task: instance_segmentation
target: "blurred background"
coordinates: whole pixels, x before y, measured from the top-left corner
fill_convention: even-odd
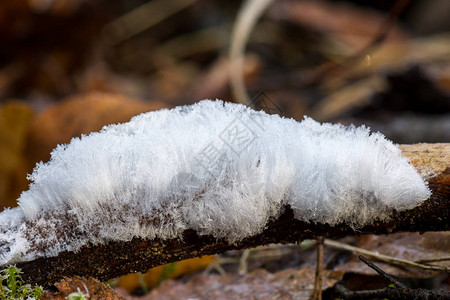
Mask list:
[[[0,209],[15,206],[18,197],[28,184],[26,176],[39,161],[48,161],[51,151],[57,144],[68,143],[72,137],[98,130],[106,124],[126,122],[134,115],[144,112],[184,104],[191,104],[205,98],[252,104],[256,100],[270,103],[282,115],[301,120],[305,114],[321,121],[370,126],[375,131],[380,131],[397,143],[436,142],[450,142],[450,0],[274,0],[258,6],[257,1],[157,0],[15,0],[0,2]],[[245,28],[245,20],[253,20],[254,26]],[[234,56],[229,53],[234,44],[237,49]]]

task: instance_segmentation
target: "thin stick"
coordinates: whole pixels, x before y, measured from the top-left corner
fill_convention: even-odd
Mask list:
[[[440,258],[427,259],[414,261],[417,263],[422,263],[422,264],[431,262],[435,262],[450,261],[450,257],[438,257]]]
[[[243,67],[245,48],[251,33],[258,19],[263,13],[267,7],[271,4],[273,0],[247,0],[240,9],[235,23],[233,29],[231,37],[230,54],[230,67],[231,87],[236,101],[249,106],[251,102],[249,95],[248,95],[243,76]]]
[[[411,267],[420,269],[438,271],[442,271],[449,272],[450,268],[432,265],[426,265],[407,260],[381,254],[364,249],[352,246],[346,244],[331,240],[328,239],[324,241],[325,245],[333,248],[346,250],[354,253],[359,255],[363,255],[377,260],[389,263],[393,265]]]
[[[316,238],[317,246],[317,256],[316,267],[315,280],[314,289],[313,300],[321,300],[322,298],[322,290],[323,268],[323,259],[324,261],[323,254],[323,247],[324,241],[323,237],[318,237]]]
[[[377,266],[371,262],[366,258],[360,254],[359,259],[362,261],[367,265],[378,273],[378,274],[387,279],[401,288],[407,288],[404,284],[398,281],[397,279],[390,275],[385,272]]]
[[[241,275],[247,274],[248,270],[248,258],[250,254],[251,249],[245,249],[242,254],[239,260],[239,268],[238,273]]]

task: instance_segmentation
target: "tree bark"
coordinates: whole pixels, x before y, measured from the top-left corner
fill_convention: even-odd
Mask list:
[[[412,163],[421,171],[426,170],[431,171],[434,175],[429,181],[429,186],[432,192],[432,196],[414,209],[394,213],[391,220],[387,222],[377,221],[360,229],[356,232],[348,225],[343,223],[335,226],[302,222],[295,219],[292,211],[289,207],[276,219],[270,221],[263,232],[234,244],[230,244],[225,240],[215,238],[211,236],[199,236],[194,230],[185,230],[182,239],[161,240],[157,239],[151,240],[137,239],[127,242],[110,242],[104,245],[86,246],[77,252],[62,252],[57,257],[41,258],[32,261],[18,264],[24,273],[22,277],[27,282],[47,286],[59,280],[64,276],[91,276],[103,281],[133,272],[145,271],[152,267],[172,262],[203,255],[221,253],[227,250],[235,249],[248,248],[271,243],[295,243],[303,239],[310,239],[319,236],[334,238],[338,238],[349,235],[366,234],[386,234],[405,231],[413,232],[438,231],[444,231],[449,230],[449,210],[448,201],[450,197],[450,144],[419,144],[401,146],[404,155],[410,158]]]

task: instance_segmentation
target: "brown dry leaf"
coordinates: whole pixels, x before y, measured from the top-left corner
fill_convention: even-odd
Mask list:
[[[5,104],[0,107],[0,211],[6,207],[13,206],[17,197],[19,196],[21,191],[27,186],[26,175],[27,166],[24,155],[26,140],[33,114],[32,110],[24,103],[17,101],[13,101]]]
[[[204,256],[200,258],[194,258],[181,261],[170,264],[159,266],[151,269],[142,275],[144,280],[146,284],[149,288],[153,288],[157,286],[163,279],[170,279],[177,278],[183,275],[190,274],[207,267],[211,263],[215,260],[215,256]],[[133,292],[134,291],[141,286],[137,274],[130,274],[119,278],[117,286],[122,288],[129,292]]]
[[[275,273],[270,273],[263,269],[257,269],[245,275],[230,274],[224,275],[197,275],[186,283],[178,281],[170,280],[165,282],[159,287],[144,297],[140,298],[128,298],[131,299],[159,300],[180,299],[261,299],[310,299],[314,286],[314,278],[315,270],[304,268],[299,270],[288,269]],[[324,272],[323,289],[331,287],[342,278],[344,272],[328,271]]]
[[[86,279],[78,276],[74,276],[73,278],[66,278],[61,281],[55,285],[59,291],[58,293],[54,293],[46,292],[40,297],[40,300],[66,300],[70,294],[75,293],[83,293],[86,297],[86,299],[93,300],[97,299],[110,300],[118,300],[125,299],[115,292],[112,288],[107,285],[102,283],[95,279],[91,278]]]
[[[160,109],[168,106],[164,103],[155,101],[149,102],[145,102],[130,98],[121,95],[105,93],[90,93],[68,98],[69,99],[52,106],[36,117],[32,123],[28,151],[30,166],[33,167],[37,161],[47,161],[50,157],[50,153],[58,144],[67,143],[74,137],[78,137],[82,134],[87,134],[91,132],[100,130],[105,125],[119,123],[129,121],[132,116],[145,112]]]
[[[360,236],[355,239],[355,246],[382,254],[412,261],[416,261],[441,258],[449,256],[450,242],[450,232],[427,232],[422,234],[418,233],[400,233],[383,236],[371,235]],[[404,267],[400,268],[392,265],[380,262],[375,262],[379,267],[387,273],[394,276],[416,278],[426,278],[435,276],[437,272],[408,268]],[[376,273],[359,260],[356,256],[353,255],[348,261],[333,268],[338,271],[373,275]],[[432,262],[431,264],[446,266],[450,266],[450,262]]]

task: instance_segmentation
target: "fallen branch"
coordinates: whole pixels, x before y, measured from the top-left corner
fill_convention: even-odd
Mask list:
[[[335,226],[302,222],[295,219],[293,212],[288,206],[277,219],[269,221],[264,232],[231,245],[224,239],[216,239],[211,236],[200,236],[193,230],[185,230],[182,239],[158,240],[134,239],[128,242],[112,242],[102,245],[86,246],[77,252],[62,252],[58,256],[49,258],[41,258],[16,265],[23,270],[23,279],[27,282],[47,286],[66,276],[70,277],[76,275],[85,277],[91,276],[100,280],[106,280],[133,272],[145,271],[152,267],[180,260],[208,254],[222,253],[227,250],[234,249],[248,248],[271,243],[294,243],[304,239],[310,239],[319,236],[326,238],[339,238],[344,236],[362,234],[384,234],[406,231],[412,232],[437,231],[445,231],[450,229],[448,201],[450,197],[450,144],[421,144],[417,145],[405,145],[401,147],[405,155],[409,157],[417,168],[431,171],[436,175],[429,180],[429,186],[432,192],[432,196],[415,209],[394,213],[391,220],[387,222],[377,221],[356,231],[346,224],[342,223]]]

